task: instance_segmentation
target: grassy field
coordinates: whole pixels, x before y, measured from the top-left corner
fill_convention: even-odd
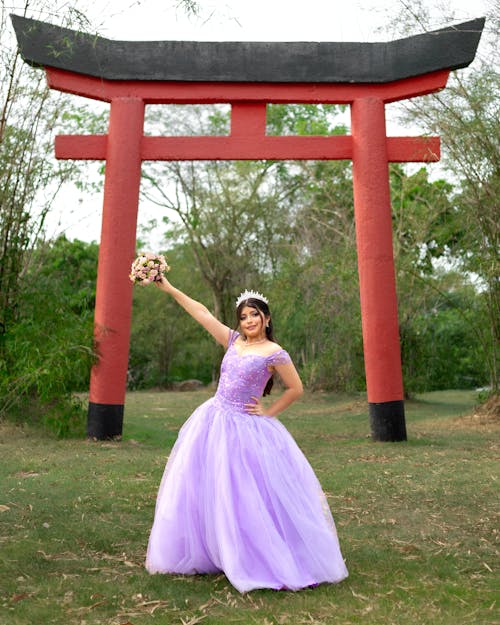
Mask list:
[[[361,623],[371,625],[489,625],[499,622],[494,592],[498,587],[496,540],[498,536],[498,475],[497,468],[499,433],[498,422],[470,417],[475,394],[461,391],[435,392],[406,403],[408,443],[375,443],[370,440],[365,400],[353,397],[324,394],[307,395],[281,417],[310,460],[328,496],[351,576],[339,585],[325,585],[295,593],[258,590],[241,596],[223,576],[151,576],[142,568],[157,490],[168,452],[183,421],[209,394],[205,391],[187,393],[131,393],[127,398],[124,439],[121,443],[57,440],[32,428],[0,424],[1,488],[0,509],[0,624],[5,625],[171,625],[223,625],[344,625]]]

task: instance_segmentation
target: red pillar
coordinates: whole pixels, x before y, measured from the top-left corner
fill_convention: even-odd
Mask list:
[[[105,439],[121,435],[122,430],[128,360],[132,297],[132,284],[128,277],[128,271],[135,254],[137,214],[141,173],[141,149],[144,119],[144,101],[138,98],[116,98],[111,101],[109,130],[107,141],[103,215],[99,255],[95,315],[95,341],[99,358],[91,373],[87,434],[92,438]]]
[[[401,362],[394,265],[393,256],[391,210],[384,103],[382,99],[367,97],[354,100],[351,106],[351,129],[353,140],[353,173],[354,199],[362,323],[367,388],[372,436],[376,440],[406,440]]]

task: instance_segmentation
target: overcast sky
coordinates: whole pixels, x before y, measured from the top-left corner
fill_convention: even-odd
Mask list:
[[[201,10],[199,16],[188,16],[183,8],[177,5],[177,0],[102,0],[98,2],[90,2],[91,6],[85,12],[101,36],[121,40],[288,41],[377,41],[398,38],[387,27],[392,18],[399,13],[404,5],[413,6],[411,0],[310,0],[302,2],[295,0],[200,0]],[[78,238],[89,241],[99,240],[102,205],[102,193],[82,196],[74,188],[67,188],[58,199],[47,223],[47,234],[50,238],[63,231],[71,238]],[[452,1],[424,0],[424,4],[430,12],[433,28],[482,16],[489,9],[498,4],[498,0],[456,0]],[[161,219],[154,208],[140,204],[139,221],[144,223],[155,216]],[[393,132],[400,129],[392,123],[388,112],[388,134],[415,134],[415,132]],[[158,245],[159,233],[154,241]]]
[[[370,41],[391,38],[390,34],[377,31],[405,6],[414,6],[412,0],[200,0],[199,4],[201,9],[199,17],[188,16],[177,0],[102,0],[91,10],[93,19],[103,37],[123,39],[197,40],[314,41]],[[461,21],[480,16],[487,6],[493,4],[492,0],[424,0],[423,4],[429,10],[437,28],[443,25],[443,14],[447,23],[454,20]]]

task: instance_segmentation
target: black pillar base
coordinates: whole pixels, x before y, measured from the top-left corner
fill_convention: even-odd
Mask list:
[[[394,442],[407,440],[405,420],[404,404],[403,400],[398,400],[389,402],[373,403],[369,403],[369,410],[372,439],[376,441],[387,441]]]
[[[87,425],[87,437],[97,440],[107,440],[120,438],[122,434],[124,407],[123,405],[109,404],[105,404],[89,402]]]

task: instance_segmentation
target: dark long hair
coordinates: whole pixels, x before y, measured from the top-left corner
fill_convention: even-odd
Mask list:
[[[271,318],[267,321],[266,317],[270,317],[270,312],[269,307],[264,301],[256,298],[250,298],[242,301],[238,306],[236,310],[237,327],[239,326],[241,313],[244,307],[249,307],[258,311],[262,318],[265,328],[266,339],[276,343],[277,341],[274,337],[272,320]],[[263,395],[265,396],[270,394],[274,383],[274,375],[271,376],[264,389]]]

